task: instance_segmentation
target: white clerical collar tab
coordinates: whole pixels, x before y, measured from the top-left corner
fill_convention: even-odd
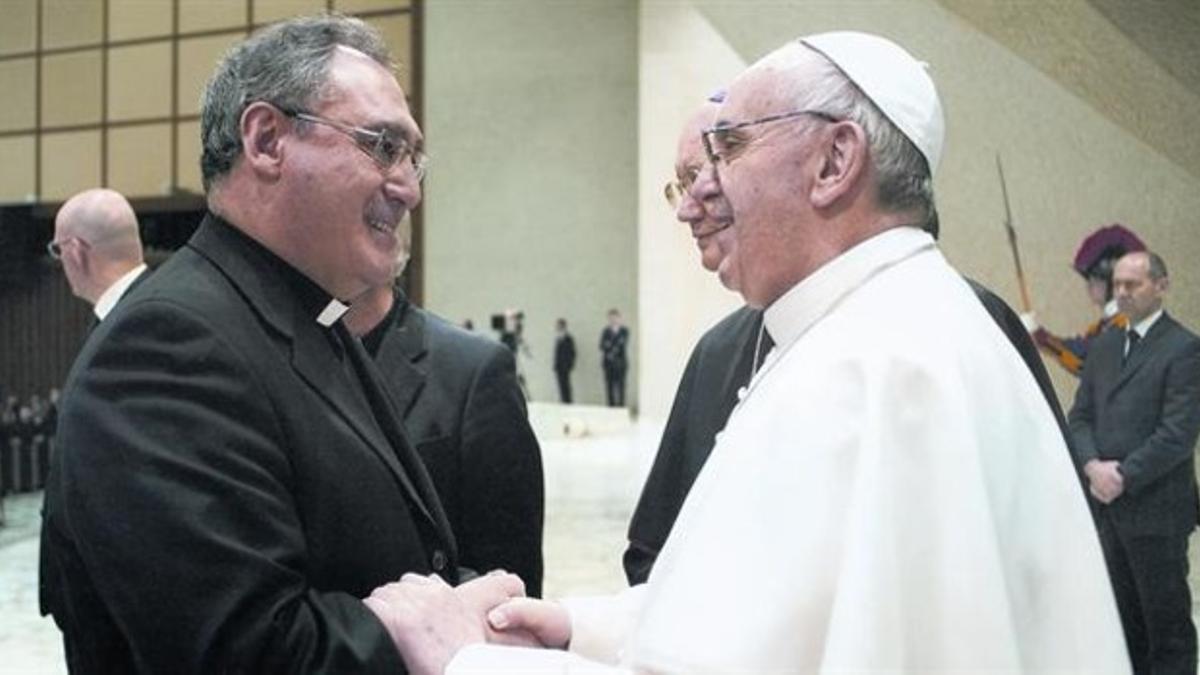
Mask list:
[[[349,308],[349,306],[334,298],[326,306],[317,317],[317,322],[324,327],[328,328],[338,321]]]

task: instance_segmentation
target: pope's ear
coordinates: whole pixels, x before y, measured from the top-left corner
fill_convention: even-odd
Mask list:
[[[244,110],[240,120],[240,131],[243,149],[243,160],[249,169],[264,179],[273,181],[279,177],[283,154],[283,138],[289,130],[290,120],[277,108],[264,102],[255,102]]]
[[[868,151],[868,141],[865,132],[859,124],[849,121],[840,121],[829,124],[829,128],[819,131],[823,141],[818,174],[812,186],[811,197],[813,204],[818,208],[827,208],[835,204],[845,195],[861,189],[861,178],[867,173]]]

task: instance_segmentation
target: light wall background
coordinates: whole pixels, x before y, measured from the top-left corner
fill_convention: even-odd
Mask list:
[[[577,402],[601,403],[604,389],[597,342],[609,307],[621,310],[633,334],[631,349],[639,350],[644,328],[637,302],[638,89],[637,4],[634,0],[505,0],[434,0],[425,4],[425,130],[432,162],[424,200],[425,306],[453,321],[473,320],[477,332],[494,337],[488,317],[511,307],[525,311],[524,337],[530,352],[519,359],[534,400],[558,400],[552,368],[555,318],[566,318],[579,354],[573,381]],[[637,404],[639,358],[633,351],[626,401]]]

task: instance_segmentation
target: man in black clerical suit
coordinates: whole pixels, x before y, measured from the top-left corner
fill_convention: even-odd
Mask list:
[[[1073,448],[1088,480],[1101,541],[1135,673],[1196,673],[1197,645],[1188,581],[1188,538],[1196,525],[1199,505],[1194,468],[1194,448],[1200,428],[1200,339],[1164,312],[1161,305],[1169,283],[1165,264],[1157,253],[1137,252],[1121,257],[1113,272],[1113,289],[1120,310],[1129,320],[1128,330],[1107,330],[1094,339],[1084,362],[1080,385],[1069,418],[1075,442]]]
[[[92,305],[94,317],[93,327],[110,313],[120,298],[146,278],[150,273],[146,265],[135,213],[129,203],[121,194],[109,189],[89,189],[77,194],[66,201],[56,214],[54,238],[47,246],[49,254],[60,261],[73,294]]]
[[[762,311],[743,306],[726,317],[704,334],[692,352],[679,385],[654,463],[648,476],[629,526],[627,547],[622,561],[630,585],[642,583],[646,580],[689,491],[715,444],[716,435],[720,432],[737,402],[737,390],[749,383],[753,370],[753,357],[762,320]]]
[[[344,300],[391,279],[399,243],[395,229],[421,198],[422,137],[393,73],[382,36],[358,19],[324,15],[271,25],[226,54],[206,89],[202,112],[203,176],[210,212],[192,239],[150,278],[129,294],[93,333],[75,363],[65,386],[59,418],[59,445],[46,491],[46,604],[62,629],[71,672],[156,673],[403,673],[407,653],[423,643],[400,644],[414,608],[396,606],[387,590],[402,574],[436,572],[453,582],[459,561],[454,539],[428,474],[405,435],[370,358],[339,320]],[[471,605],[520,592],[514,577],[497,574],[447,592]]]
[[[542,542],[544,511],[544,485],[540,448],[529,423],[524,397],[517,382],[514,354],[501,344],[469,332],[409,302],[403,292],[389,285],[373,289],[357,300],[345,319],[352,334],[360,335],[367,352],[373,356],[407,432],[428,471],[444,507],[458,544],[459,564],[473,575],[500,568],[516,574],[524,581],[528,595],[540,597],[543,573]]]

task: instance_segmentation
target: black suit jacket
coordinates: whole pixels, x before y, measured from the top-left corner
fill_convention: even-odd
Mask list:
[[[621,370],[627,368],[627,346],[629,338],[629,332],[627,326],[621,325],[614,329],[611,325],[606,325],[601,334],[599,346],[602,356],[603,367]]]
[[[703,335],[692,352],[679,385],[656,457],[631,520],[628,532],[629,543],[623,557],[625,573],[631,585],[645,581],[691,487],[715,444],[716,434],[722,430],[737,401],[737,390],[749,382],[753,367],[753,356],[762,319],[762,312],[743,306],[722,320]]]
[[[1193,453],[1200,427],[1200,339],[1164,312],[1132,352],[1122,368],[1126,336],[1123,330],[1109,330],[1094,339],[1083,367],[1080,384],[1069,419],[1080,466],[1092,459],[1119,459],[1125,492],[1108,506],[1098,506],[1120,531],[1160,535],[1186,535],[1196,526],[1198,505]]]
[[[569,372],[573,369],[576,359],[576,349],[573,337],[568,332],[556,337],[553,369],[557,372]]]
[[[41,556],[39,560],[39,589],[40,611],[43,616],[50,614],[51,610],[47,603],[51,594],[45,586],[51,577],[46,567],[48,557]],[[118,302],[126,297],[138,286],[150,277],[154,271],[148,267],[138,274],[122,294]],[[56,434],[58,412],[56,407],[51,407],[50,412],[45,420],[45,433],[52,437]],[[89,314],[89,320],[84,337],[85,342],[100,322],[94,311]],[[41,543],[40,550],[47,550],[49,546],[47,542],[48,530],[43,529],[41,536]],[[6,435],[0,432],[0,440],[6,441]],[[46,517],[44,509],[42,516]]]
[[[389,316],[363,340],[373,354],[407,430],[429,472],[444,505],[457,540],[461,565],[481,574],[500,567],[521,576],[529,595],[540,597],[543,573],[542,540],[544,509],[544,482],[539,444],[529,424],[524,398],[517,382],[513,353],[502,345],[462,329],[414,305],[399,292]]]
[[[70,664],[75,672],[265,673],[270,672],[404,672],[403,663],[380,621],[359,601],[374,588],[407,572],[455,574],[454,541],[429,478],[405,436],[366,353],[338,324],[334,332],[313,320],[327,295],[252,240],[210,215],[185,247],[120,303],[92,335],[72,369],[63,394],[59,425],[59,447],[46,491],[47,603],[64,631]]]

